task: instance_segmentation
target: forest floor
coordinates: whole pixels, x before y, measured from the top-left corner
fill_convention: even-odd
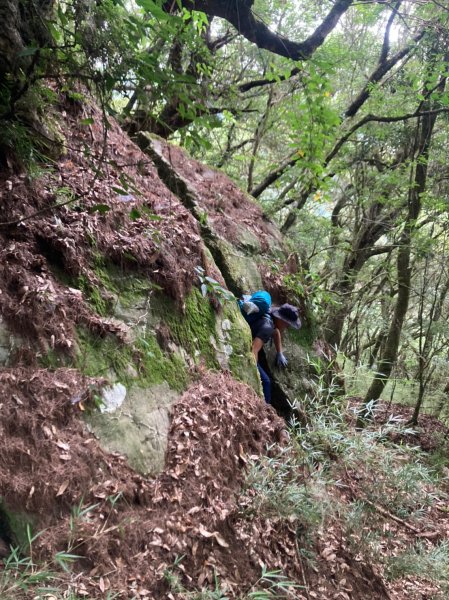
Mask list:
[[[28,176],[0,176],[0,223],[0,256],[0,314],[21,343],[12,368],[0,371],[0,496],[4,504],[30,516],[29,555],[8,554],[9,533],[3,530],[3,555],[0,577],[0,600],[41,599],[216,600],[227,597],[242,600],[286,597],[301,600],[424,600],[448,598],[449,509],[446,429],[436,421],[423,415],[418,433],[400,433],[401,424],[382,426],[382,412],[365,432],[355,432],[346,406],[335,406],[322,420],[324,407],[306,407],[311,420],[307,429],[292,432],[288,445],[282,445],[283,421],[248,387],[228,375],[196,370],[193,383],[173,407],[165,469],[158,477],[146,478],[132,470],[122,456],[104,452],[82,422],[83,411],[95,410],[95,393],[102,382],[69,368],[45,369],[38,365],[51,353],[71,355],[76,344],[76,326],[82,325],[99,335],[113,335],[126,342],[128,332],[100,312],[110,302],[100,270],[91,267],[102,256],[124,269],[145,268],[154,282],[181,304],[192,284],[192,272],[203,260],[198,222],[161,182],[154,166],[113,122],[108,135],[108,163],[101,178],[92,167],[92,155],[103,156],[101,113],[77,114],[74,106],[66,113],[68,153],[50,170],[31,181]],[[232,211],[234,224],[245,207],[243,199]],[[233,235],[229,219],[223,224],[223,234]],[[406,409],[395,408],[395,413],[407,417]],[[51,207],[61,203],[57,213]]]
[[[280,444],[283,422],[248,386],[235,382],[228,374],[198,373],[197,380],[174,406],[165,471],[155,479],[137,475],[120,456],[106,454],[80,422],[79,393],[88,408],[93,382],[70,370],[13,369],[0,373],[2,459],[0,466],[1,496],[37,518],[41,530],[31,546],[32,562],[19,566],[4,557],[1,578],[1,598],[63,598],[50,590],[66,590],[66,598],[125,598],[148,599],[239,598],[288,597],[299,599],[414,599],[447,598],[447,581],[437,581],[436,556],[449,536],[449,505],[444,473],[440,485],[424,476],[419,482],[415,472],[403,472],[411,460],[424,465],[426,453],[397,446],[387,431],[379,437],[353,432],[351,446],[334,450],[329,444],[331,437],[309,448],[310,438],[294,432],[288,445]],[[446,435],[447,431],[432,419],[425,418],[415,445]],[[49,579],[39,583],[39,593],[33,581],[42,568],[44,564]],[[267,564],[273,573],[263,574]]]

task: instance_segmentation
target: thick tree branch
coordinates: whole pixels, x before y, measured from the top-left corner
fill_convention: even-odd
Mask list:
[[[322,166],[327,167],[331,161],[342,147],[350,138],[354,133],[364,125],[370,122],[375,122],[390,123],[403,121],[415,118],[423,117],[427,115],[431,115],[449,112],[449,108],[446,107],[422,112],[418,111],[395,117],[378,116],[369,114],[364,117],[351,128],[345,135],[340,138],[325,158]],[[298,155],[293,155],[293,158],[287,159],[276,169],[260,184],[251,191],[252,196],[258,197],[264,190],[281,176],[288,168],[292,166],[302,158]],[[314,191],[314,185],[307,189],[307,196]],[[287,206],[294,203],[288,200],[282,206]],[[329,177],[334,173],[326,175]],[[303,193],[300,198],[303,199]]]
[[[228,32],[223,36],[214,40],[207,40],[206,44],[211,54],[215,54],[219,49],[232,42],[237,36],[237,34],[232,34]]]
[[[340,138],[326,157],[325,162],[325,166],[327,166],[341,148],[357,130],[369,122],[393,123],[407,120],[417,118],[449,112],[449,108],[446,107],[423,112],[417,111],[394,117],[378,116],[369,114],[364,117],[349,130],[345,135]]]
[[[349,8],[354,0],[337,0],[328,14],[312,34],[302,42],[295,42],[270,30],[268,26],[256,17],[252,11],[253,0],[235,0],[231,2],[225,2],[221,0],[181,0],[182,5],[187,9],[200,11],[212,16],[223,18],[233,25],[242,35],[259,47],[293,60],[303,60],[308,58],[322,45],[326,38],[336,25],[339,19]],[[177,9],[177,4],[173,2],[167,2],[164,9],[168,11]]]
[[[239,143],[235,145],[231,145],[231,140],[232,139],[228,138],[227,145],[225,151],[223,155],[216,165],[218,168],[222,168],[226,162],[227,162],[234,152],[238,151],[246,145],[254,142],[254,138],[250,138],[246,139]]]
[[[386,117],[371,115],[367,115],[352,127],[345,135],[340,138],[322,162],[325,169],[341,148],[359,128],[369,122],[382,122],[386,123],[403,121],[408,119],[417,118],[449,112],[449,108],[440,108],[428,111],[418,111],[395,117]],[[304,206],[308,198],[316,189],[316,183],[311,183],[301,190],[299,197],[287,199],[283,204],[284,207],[294,204],[293,210],[288,215],[281,229],[284,234],[293,226],[296,221],[296,212]],[[301,158],[298,156],[289,161],[282,163],[278,170],[274,171],[255,189],[261,193],[269,186],[262,187],[269,180],[270,176],[277,175],[271,182],[272,183],[281,176],[286,169],[296,163]],[[324,174],[323,178],[327,179],[334,176],[333,172]],[[399,162],[388,167],[398,166]],[[279,171],[283,168],[282,172]]]
[[[258,185],[248,192],[255,198],[259,197],[266,188],[279,179],[286,170],[296,164],[296,163],[301,157],[296,152],[286,159],[274,170]]]
[[[388,68],[388,53],[390,50],[390,31],[397,13],[398,9],[401,4],[401,0],[399,0],[394,8],[393,8],[385,30],[384,40],[382,45],[382,49],[379,57],[378,68],[382,65],[386,65]],[[273,79],[266,79],[256,79],[253,81],[248,81],[239,85],[237,89],[241,92],[247,92],[257,87],[262,87],[274,83]],[[285,81],[294,77],[300,73],[302,69],[296,67],[291,71],[290,75],[282,75],[275,81]],[[389,61],[393,67],[399,59],[403,57],[398,57],[396,61]]]
[[[370,96],[370,92],[372,85],[379,82],[381,78],[414,48],[418,42],[424,35],[425,31],[423,30],[413,37],[411,42],[388,60],[386,58],[389,46],[388,37],[388,32],[397,9],[396,7],[388,22],[383,44],[377,67],[371,75],[367,83],[357,97],[345,111],[345,118],[354,116]],[[290,155],[259,184],[250,192],[255,197],[260,196],[266,188],[270,186],[282,176],[289,168],[293,167],[300,158],[298,155]],[[326,167],[341,147],[358,127],[364,124],[363,119],[355,126],[357,128],[352,130],[337,142],[324,161],[324,166]],[[243,89],[239,88],[241,92],[249,89],[250,81]]]
[[[375,246],[371,248],[371,249],[367,251],[367,255],[368,257],[372,257],[377,255],[389,253],[391,252],[398,247],[397,245],[393,244],[389,245],[383,246]]]
[[[389,60],[387,60],[390,47],[389,36],[391,27],[398,10],[400,2],[394,7],[386,27],[382,48],[378,63],[378,66],[371,76],[366,85],[360,94],[368,92],[368,96],[362,101],[359,95],[352,105],[348,108],[348,112],[357,101],[360,104],[353,114],[345,113],[348,116],[353,116],[357,111],[369,95],[369,86],[377,82],[402,58],[408,54],[416,42],[422,37],[423,33],[418,34],[413,40],[414,43],[401,50]],[[273,79],[265,78],[263,79],[249,81],[239,85],[238,90],[243,93],[255,88],[265,86],[274,83]],[[301,68],[295,67],[288,76],[284,75],[280,76],[276,81],[285,81],[297,75],[301,72]]]
[[[392,11],[387,23],[384,36],[383,44],[381,52],[379,59],[379,64],[387,60],[390,47],[390,31],[394,20],[398,13],[399,8],[402,0],[398,0],[396,4],[392,9]]]
[[[385,43],[382,50],[377,68],[373,71],[364,87],[360,92],[356,99],[350,105],[345,112],[345,117],[350,117],[354,116],[369,97],[373,86],[379,82],[401,59],[411,52],[411,51],[422,38],[425,32],[424,30],[413,37],[410,43],[395,54],[389,59],[383,58],[385,50]]]
[[[295,76],[303,70],[295,66],[288,76],[282,75],[275,80],[267,78],[256,80],[251,81],[241,84],[237,87],[238,91],[243,93],[251,90],[257,87],[261,87],[281,81],[285,81]]]

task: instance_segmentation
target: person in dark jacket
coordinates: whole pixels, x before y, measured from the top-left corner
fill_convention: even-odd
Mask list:
[[[284,304],[279,307],[272,307],[268,313],[250,325],[253,340],[252,345],[252,350],[257,362],[257,366],[260,376],[265,400],[269,405],[271,402],[271,380],[259,362],[259,352],[268,341],[272,339],[274,343],[276,351],[275,364],[277,367],[284,368],[288,365],[288,361],[283,352],[282,343],[282,332],[289,327],[299,329],[301,325],[298,308],[289,304]]]

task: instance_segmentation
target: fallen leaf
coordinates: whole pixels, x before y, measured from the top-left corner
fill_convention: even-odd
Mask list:
[[[239,456],[241,460],[242,460],[244,464],[247,464],[247,462],[243,448],[242,444],[240,442],[239,447]]]
[[[66,481],[62,483],[58,490],[56,497],[61,496],[66,490],[69,484],[69,480],[66,480]]]
[[[68,451],[70,450],[70,446],[67,444],[63,442],[59,441],[57,441],[56,444],[59,448],[63,450]]]
[[[329,558],[328,557],[334,553],[332,548],[330,547],[325,547],[321,553],[322,558],[329,560]]]
[[[200,526],[199,529],[199,533],[204,537],[209,538],[214,536],[215,534],[210,532],[206,530]]]
[[[219,545],[225,548],[227,548],[230,546],[218,532],[217,533],[216,531],[214,536],[216,540]]]
[[[48,427],[44,425],[42,429],[46,437],[51,438],[53,437],[53,435],[51,431]]]

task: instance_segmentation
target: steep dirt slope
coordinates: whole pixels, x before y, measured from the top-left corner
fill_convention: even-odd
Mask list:
[[[3,372],[0,377],[2,403],[1,438],[7,452],[2,453],[0,493],[6,501],[11,499],[32,517],[36,529],[46,528],[33,544],[33,557],[49,560],[59,551],[79,555],[73,568],[78,577],[64,583],[73,592],[93,598],[104,598],[105,591],[113,590],[125,598],[147,598],[184,597],[182,589],[213,586],[217,578],[230,597],[243,596],[260,578],[263,565],[279,570],[292,581],[302,584],[305,578],[315,577],[314,572],[306,573],[298,551],[297,522],[252,513],[249,509],[251,501],[243,489],[248,463],[257,461],[268,450],[273,459],[284,453],[278,439],[284,423],[246,386],[236,382],[228,375],[203,373],[174,406],[165,470],[155,479],[144,479],[127,467],[123,457],[104,454],[96,440],[80,425],[78,404],[82,399],[88,408],[93,382],[82,378],[72,370],[60,370],[52,374],[44,370],[16,369]],[[387,598],[382,582],[367,565],[358,565],[347,555],[343,564],[351,565],[342,587],[351,579],[354,590],[353,598]]]
[[[26,541],[26,524],[43,533],[33,545],[33,556],[49,560],[60,550],[80,555],[75,568],[80,584],[88,586],[88,571],[94,578],[114,569],[108,585],[129,594],[139,576],[154,591],[160,584],[163,568],[171,565],[182,550],[192,572],[205,584],[212,581],[210,569],[204,569],[204,562],[216,544],[221,551],[223,581],[236,582],[259,576],[262,557],[249,543],[245,554],[236,538],[239,515],[236,504],[249,455],[258,456],[275,442],[283,424],[252,390],[228,376],[206,374],[204,366],[219,368],[225,361],[214,358],[222,352],[213,335],[223,335],[226,351],[232,354],[232,368],[248,378],[244,344],[249,355],[249,336],[235,314],[197,298],[192,290],[196,265],[225,285],[225,281],[204,246],[199,222],[160,179],[155,166],[110,119],[106,133],[102,112],[91,103],[80,103],[62,95],[54,115],[66,140],[64,155],[55,164],[41,165],[33,175],[4,172],[0,176],[0,234],[1,242],[0,303],[1,387],[0,534],[8,544]],[[165,469],[158,479],[145,478],[129,467],[124,456],[105,452],[85,424],[83,416],[94,410],[106,380],[123,382],[144,391],[163,381],[179,391],[199,378],[201,382],[188,390],[175,407]],[[125,297],[136,316],[133,326],[117,316],[124,313]],[[274,530],[259,551],[279,544]],[[135,311],[142,299],[151,298],[151,307]],[[236,551],[249,556],[245,561],[235,561]],[[157,542],[162,523],[164,544]],[[101,584],[97,591],[88,592],[102,598]],[[177,522],[175,532],[170,532],[170,521]],[[145,559],[152,551],[154,562]],[[111,345],[115,353],[104,354]],[[230,192],[238,190],[227,182]],[[99,349],[94,353],[93,340]]]
[[[277,301],[289,299],[278,275],[270,279],[270,259],[287,272],[295,272],[295,258],[286,255],[279,234],[252,201],[227,179],[157,140],[143,154],[110,118],[106,132],[99,108],[62,96],[54,114],[66,139],[66,153],[54,164],[42,165],[31,175],[0,173],[0,360],[3,365],[0,375],[0,538],[7,543],[22,543],[35,561],[43,560],[58,574],[39,592],[35,585],[23,586],[5,599],[47,597],[107,598],[108,592],[124,599],[192,598],[191,592],[218,587],[230,598],[244,598],[273,584],[260,578],[264,569],[278,570],[296,586],[286,596],[300,600],[407,598],[402,587],[389,592],[378,568],[355,554],[337,523],[309,539],[306,517],[278,511],[260,511],[262,491],[248,480],[255,469],[263,479],[284,465],[288,466],[279,494],[290,481],[306,485],[311,475],[301,461],[304,450],[296,441],[287,450],[281,444],[284,422],[261,399],[247,328],[234,305],[221,307],[218,297],[202,299],[194,267],[203,266],[207,275],[239,292],[245,285],[269,284]],[[141,419],[141,412],[163,409],[167,424],[170,417],[164,469],[155,476],[131,467],[131,457],[119,451],[107,452],[93,425],[106,384],[140,397],[139,413],[132,413],[126,403],[106,417],[109,430],[124,415],[138,432],[137,455],[146,443],[153,450],[154,427]],[[289,340],[290,382],[310,376],[298,338]],[[330,502],[350,501],[337,485]],[[27,524],[40,534],[27,549]],[[350,472],[344,485],[353,485]],[[315,555],[310,561],[306,549]]]
[[[10,329],[23,338],[38,342],[42,350],[70,351],[74,343],[74,325],[81,323],[95,331],[119,333],[110,320],[100,318],[85,302],[96,290],[100,291],[97,305],[107,307],[112,301],[95,267],[106,260],[123,270],[138,270],[160,286],[180,304],[191,287],[194,267],[203,264],[201,240],[197,223],[190,213],[160,180],[153,165],[123,133],[114,121],[110,121],[106,139],[100,110],[90,105],[88,115],[83,108],[66,100],[67,106],[61,105],[59,115],[66,138],[67,152],[56,164],[45,167],[35,177],[2,173],[0,179],[0,216],[1,262],[4,267],[0,274],[0,313]],[[80,125],[87,116],[89,125]],[[23,353],[26,344],[21,343]]]

